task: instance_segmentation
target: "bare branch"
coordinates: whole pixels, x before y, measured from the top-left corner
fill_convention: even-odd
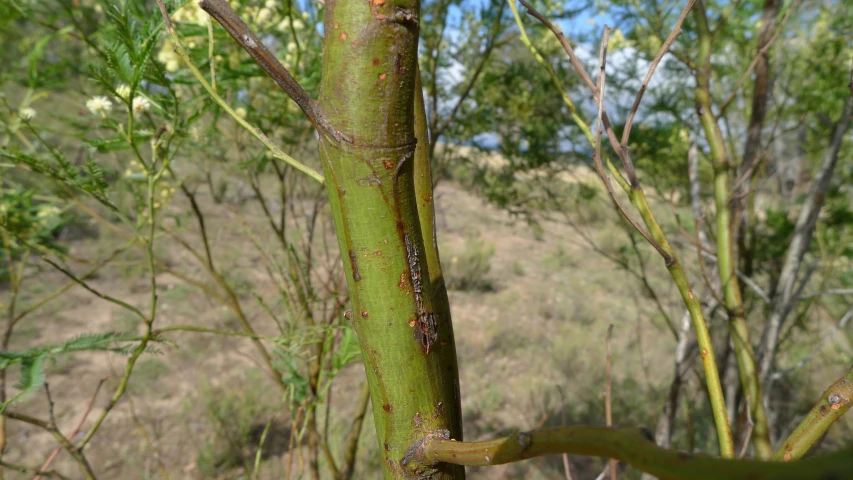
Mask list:
[[[843,329],[844,329],[853,317],[853,306],[851,306],[842,316],[834,327],[828,331],[813,349],[804,357],[791,367],[781,371],[773,373],[771,377],[772,380],[777,380],[786,375],[803,367],[811,361],[814,356],[818,353],[834,334]]]
[[[638,92],[631,110],[625,124],[621,141],[622,150],[627,149],[627,145],[635,115],[636,115],[643,96],[658,65],[671,46],[680,35],[682,33],[681,26],[695,3],[696,0],[689,0],[679,17],[670,34],[665,41],[650,65],[648,71]]]
[[[604,115],[603,94],[605,85],[606,69],[606,61],[607,43],[609,36],[609,27],[605,26],[599,57],[599,65],[600,72],[596,91],[601,92],[597,97],[598,111],[595,146],[595,152],[593,156],[593,161],[597,172],[604,184],[617,209],[623,217],[627,221],[645,238],[647,242],[653,246],[665,260],[667,266],[671,266],[674,262],[674,258],[644,230],[627,212],[617,197],[609,177],[603,168],[601,152],[602,120]],[[523,4],[525,0],[520,0]]]
[[[606,424],[610,428],[612,425],[612,411],[611,407],[612,387],[612,369],[611,346],[611,340],[613,328],[613,324],[610,324],[607,331],[605,340],[606,346],[606,379],[605,402]],[[611,458],[609,462],[611,480],[616,480],[616,467],[617,463],[615,459]],[[607,35],[607,30],[605,26],[605,39]],[[603,79],[600,84],[603,86]]]
[[[100,380],[93,394],[90,398],[86,408],[80,420],[73,431],[66,436],[67,440],[70,441],[80,432],[93,407],[95,399],[96,399],[101,387],[107,379],[107,377]],[[47,475],[48,473],[47,469],[63,447],[59,445],[55,449],[44,463],[33,480],[40,480],[43,475]],[[51,423],[53,423],[55,429],[55,421],[51,419]],[[47,391],[47,384],[44,385]],[[53,416],[52,411],[51,412],[51,416]]]
[[[268,49],[268,48],[241,18],[236,13],[225,0],[201,0],[198,5],[220,23],[237,42],[273,80],[283,91],[295,101],[318,131],[339,141],[343,140],[351,143],[351,139],[333,128],[326,119],[315,102],[289,72]]]

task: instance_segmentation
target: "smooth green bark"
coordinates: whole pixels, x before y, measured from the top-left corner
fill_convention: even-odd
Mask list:
[[[385,478],[411,478],[436,473],[432,478],[464,478],[464,468],[451,465],[430,466],[402,460],[411,441],[431,435],[447,438],[461,438],[458,372],[449,315],[435,306],[436,295],[441,295],[443,288],[434,289],[419,219],[414,184],[416,138],[414,130],[415,76],[417,72],[418,0],[358,2],[346,0],[326,0],[324,64],[319,104],[326,121],[346,139],[340,142],[324,134],[319,143],[333,215],[352,300],[352,311],[348,314],[359,337],[367,375]]]
[[[825,435],[830,426],[842,416],[853,404],[853,370],[850,370],[846,375],[838,380],[823,393],[819,400],[803,420],[773,455],[772,460],[792,461],[801,458],[811,449],[813,445]]]
[[[741,290],[736,276],[732,229],[730,216],[729,175],[730,166],[721,130],[711,109],[710,81],[711,69],[712,35],[708,26],[704,3],[700,0],[693,10],[697,25],[699,51],[697,61],[695,97],[697,113],[709,144],[714,164],[714,194],[716,210],[717,264],[723,290],[725,304],[729,317],[729,328],[735,351],[741,385],[745,395],[754,425],[751,439],[758,458],[763,459],[769,458],[772,453],[767,417],[762,401],[761,387],[754,353],[749,337],[749,329],[745,318]]]

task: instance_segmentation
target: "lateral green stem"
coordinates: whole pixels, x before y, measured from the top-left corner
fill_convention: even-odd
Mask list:
[[[770,459],[788,461],[797,460],[807,453],[810,449],[827,431],[831,425],[853,406],[853,368],[846,375],[835,382],[821,395],[820,399],[803,420],[773,455]]]
[[[853,448],[831,454],[786,464],[748,459],[722,459],[701,455],[692,455],[659,447],[650,439],[650,434],[642,429],[575,426],[544,429],[516,434],[494,440],[481,442],[459,442],[430,436],[412,446],[406,456],[408,460],[436,464],[444,462],[469,466],[486,466],[510,463],[545,455],[569,454],[613,458],[664,480],[817,480],[848,478],[853,468]]]
[[[741,385],[748,404],[754,426],[751,438],[757,457],[761,459],[769,458],[772,453],[768,422],[762,399],[761,387],[754,353],[749,337],[749,330],[745,317],[740,286],[736,276],[729,192],[729,174],[730,166],[722,132],[711,109],[710,79],[711,69],[712,36],[709,30],[703,1],[699,0],[693,11],[697,26],[699,53],[697,60],[695,97],[697,110],[714,162],[714,194],[716,213],[717,267],[724,295],[724,301],[729,317],[729,328],[737,361]]]

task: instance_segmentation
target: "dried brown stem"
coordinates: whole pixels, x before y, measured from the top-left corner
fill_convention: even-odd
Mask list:
[[[622,150],[627,150],[628,141],[635,116],[638,110],[643,96],[647,88],[651,78],[663,57],[682,32],[681,27],[694,4],[696,0],[689,0],[687,4],[681,13],[674,27],[650,65],[648,71],[638,92],[631,110],[625,124],[621,141]]]
[[[600,90],[593,82],[580,63],[574,51],[562,31],[543,15],[536,10],[525,0],[518,1],[527,9],[528,13],[539,21],[554,34],[567,54],[573,67],[590,90],[593,95],[593,99],[598,102],[600,95]],[[610,123],[607,113],[603,111],[601,118],[608,139],[615,151],[625,169],[630,183],[633,188],[639,188],[639,182],[634,168],[629,155],[622,147]]]
[[[236,13],[225,0],[201,0],[198,5],[216,20],[237,42],[273,80],[283,91],[295,101],[318,131],[337,140],[351,142],[350,138],[331,127],[316,103],[252,30]],[[164,17],[172,30],[170,21],[164,12]]]
[[[65,436],[69,443],[80,431],[92,409],[96,398],[102,386],[108,377],[105,377],[100,380],[93,394],[90,398],[83,415],[78,423],[72,432]],[[58,454],[62,450],[62,445],[56,447],[49,457],[44,463],[33,480],[40,480],[42,476],[47,474],[47,469]],[[47,389],[47,384],[45,386]]]
[[[605,400],[605,407],[606,425],[610,428],[612,425],[612,410],[611,406],[612,388],[612,368],[611,345],[611,340],[613,328],[613,323],[608,328],[605,341],[606,347],[606,377]],[[611,480],[616,480],[616,460],[611,458],[609,462],[610,476]]]
[[[605,85],[606,59],[607,43],[609,36],[609,27],[605,26],[599,57],[600,72],[596,89],[595,90],[602,93],[596,97],[597,101],[598,111],[596,132],[595,151],[593,158],[594,165],[599,176],[605,185],[607,190],[617,209],[626,221],[644,237],[648,243],[652,245],[665,260],[667,266],[670,266],[674,261],[671,255],[646,232],[628,213],[617,197],[609,177],[605,171],[603,166],[601,152],[602,125],[604,115],[603,94]]]

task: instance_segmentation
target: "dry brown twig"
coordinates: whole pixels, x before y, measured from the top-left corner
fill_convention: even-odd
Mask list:
[[[654,73],[661,61],[663,57],[669,50],[672,45],[682,32],[681,27],[687,16],[695,3],[696,0],[690,0],[682,11],[671,32],[659,50],[657,54],[651,63],[644,79],[635,99],[634,103],[626,121],[621,141],[621,146],[626,155],[630,155],[627,146],[634,119],[646,90]]]
[[[599,59],[600,71],[596,91],[601,92],[597,97],[598,109],[595,148],[595,152],[593,156],[593,161],[596,171],[606,188],[617,209],[624,219],[630,223],[663,257],[669,266],[672,261],[672,257],[634,220],[621,203],[618,198],[608,175],[604,170],[601,153],[602,121],[604,115],[603,96],[605,83],[606,61],[607,42],[609,38],[610,27],[605,26]]]
[[[612,425],[612,404],[611,400],[612,392],[612,368],[611,345],[611,340],[613,328],[613,324],[610,324],[607,331],[605,340],[606,346],[606,378],[605,401],[606,426],[611,427]],[[616,480],[616,460],[611,458],[609,462],[610,476],[611,480]]]
[[[219,23],[290,98],[295,101],[318,131],[338,141],[352,142],[351,138],[332,127],[315,102],[290,73],[278,60],[261,40],[230,6],[226,0],[201,0],[198,5]],[[168,22],[168,15],[164,15]]]
[[[660,61],[681,33],[681,26],[696,0],[690,0],[681,13],[671,33],[652,62],[636,98],[621,141],[617,138],[604,108],[603,98],[603,88],[593,83],[591,79],[582,66],[570,44],[561,30],[525,0],[518,0],[526,8],[528,13],[550,30],[558,40],[569,58],[571,63],[591,92],[599,110],[598,123],[602,125],[610,143],[620,160],[632,188],[636,190],[642,190],[630,155],[630,151],[627,146],[632,123],[649,82]],[[631,217],[627,213],[616,197],[611,183],[604,173],[601,163],[600,150],[600,145],[597,145],[594,161],[597,172],[602,179],[609,193],[621,215],[629,222],[664,259],[668,267],[675,263],[674,258]],[[600,144],[600,139],[595,141]]]

